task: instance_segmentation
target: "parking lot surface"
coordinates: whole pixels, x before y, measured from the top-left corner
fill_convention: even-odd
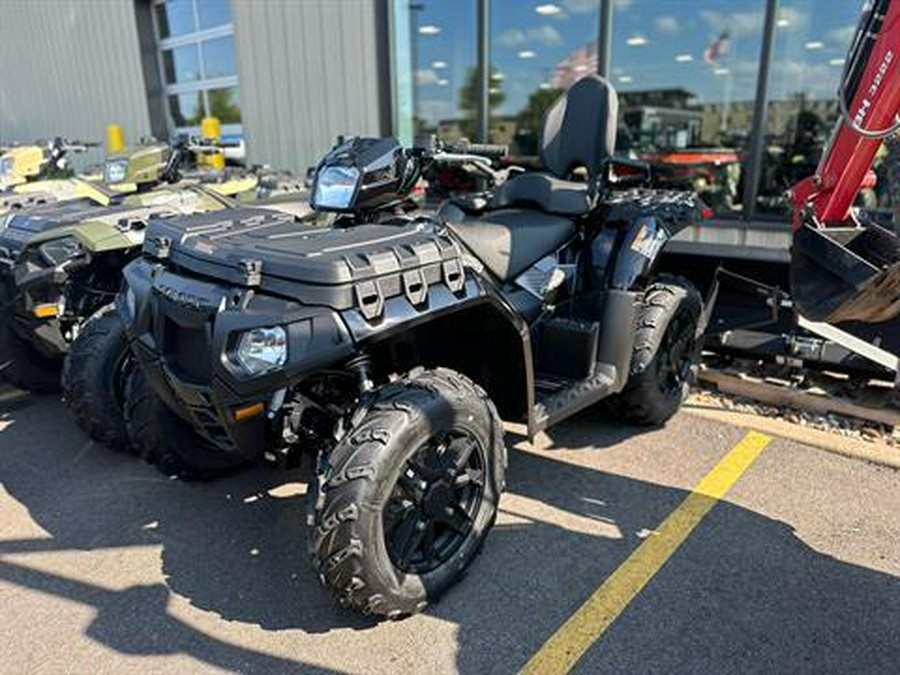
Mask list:
[[[681,413],[664,428],[643,433],[586,413],[530,443],[512,433],[508,485],[497,524],[466,579],[424,614],[399,622],[379,622],[342,611],[318,583],[307,561],[304,527],[304,485],[295,473],[262,466],[209,484],[194,485],[167,479],[132,457],[116,455],[86,440],[53,397],[32,397],[0,406],[0,639],[4,647],[0,670],[5,673],[176,673],[197,672],[508,673],[524,668],[605,583],[626,602],[600,635],[589,637],[574,672],[823,672],[896,673],[900,657],[900,479],[898,472],[775,438],[730,476],[730,490],[701,515],[678,546],[665,546],[656,568],[630,598],[623,594],[622,568],[648,540],[661,535],[692,492],[747,436],[747,429]]]

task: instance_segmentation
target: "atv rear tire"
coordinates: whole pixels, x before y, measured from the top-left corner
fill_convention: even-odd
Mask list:
[[[702,299],[696,288],[688,281],[679,277],[663,276],[646,290],[641,307],[638,312],[637,325],[628,381],[623,391],[608,400],[605,405],[606,410],[619,419],[631,424],[643,426],[660,426],[676,413],[687,396],[694,378],[702,344],[696,333],[702,311]]]
[[[505,459],[501,423],[495,407],[484,391],[463,375],[441,368],[420,372],[375,390],[359,407],[348,432],[329,455],[330,469],[322,478],[323,488],[309,542],[313,561],[322,582],[334,592],[341,604],[356,611],[398,619],[420,611],[456,583],[481,549],[496,516],[498,499],[504,483]]]
[[[218,448],[194,430],[190,424],[175,414],[153,390],[140,368],[134,368],[126,381],[124,412],[129,441],[139,455],[166,476],[176,476],[184,480],[199,481],[208,480],[233,472],[247,463],[243,458]]]
[[[57,358],[49,358],[41,354],[18,335],[11,324],[11,308],[0,301],[3,312],[0,316],[0,377],[17,387],[35,393],[57,393],[61,390],[60,377],[62,360]]]
[[[64,402],[74,415],[77,423],[92,439],[116,451],[126,451],[131,448],[124,417],[124,389],[132,363],[126,331],[114,304],[101,309],[88,320],[71,346],[63,364],[62,381]]]

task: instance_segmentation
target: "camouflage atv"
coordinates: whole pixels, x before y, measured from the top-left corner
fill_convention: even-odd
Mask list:
[[[164,217],[229,208],[235,203],[229,196],[254,190],[259,177],[250,175],[204,182],[199,179],[170,184],[179,180],[180,151],[163,143],[111,154],[105,162],[104,183],[92,186],[108,203],[101,207],[94,198],[73,199],[67,202],[34,207],[0,216],[0,365],[4,377],[14,385],[37,392],[59,391],[63,357],[84,324],[94,313],[110,303],[120,288],[122,267],[141,251],[146,220],[151,216]]]

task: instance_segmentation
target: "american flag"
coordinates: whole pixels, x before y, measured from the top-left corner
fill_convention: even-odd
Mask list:
[[[729,32],[725,30],[708,46],[704,52],[703,57],[706,62],[712,64],[716,63],[720,57],[726,55],[729,49]]]

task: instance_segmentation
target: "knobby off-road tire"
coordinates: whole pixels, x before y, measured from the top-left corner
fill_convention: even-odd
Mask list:
[[[126,331],[114,304],[100,309],[83,326],[65,359],[62,372],[63,401],[74,415],[77,423],[92,439],[116,451],[123,452],[131,449],[124,417],[124,403],[125,385],[132,363]]]
[[[702,299],[696,288],[688,281],[680,277],[663,276],[647,288],[637,317],[636,332],[628,380],[624,390],[607,401],[605,409],[617,418],[631,424],[643,426],[657,426],[663,424],[677,412],[688,394],[699,362],[702,341],[695,336],[702,312]]]
[[[124,412],[129,441],[136,453],[166,476],[176,476],[184,480],[198,481],[209,480],[232,472],[246,464],[245,460],[237,455],[221,450],[194,430],[191,425],[169,409],[165,402],[155,393],[139,367],[134,367],[126,382]]]
[[[351,420],[351,428],[330,454],[331,469],[323,478],[323,498],[318,503],[310,539],[311,556],[321,581],[333,591],[342,605],[360,612],[398,619],[420,611],[458,581],[480,550],[496,516],[498,499],[504,485],[505,457],[501,423],[495,407],[484,391],[460,373],[441,368],[419,372],[373,391]]]
[[[57,358],[49,358],[41,354],[28,343],[16,334],[12,325],[12,308],[9,299],[9,289],[0,288],[0,377],[17,387],[36,393],[57,393],[61,390],[60,377],[62,360]]]

